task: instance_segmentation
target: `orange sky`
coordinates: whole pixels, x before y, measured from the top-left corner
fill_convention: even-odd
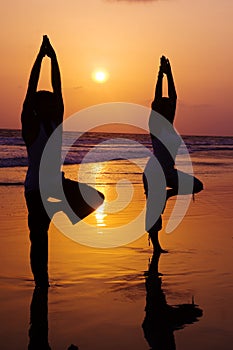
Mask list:
[[[180,134],[209,135],[233,135],[233,49],[232,45],[233,31],[232,17],[233,13],[233,0],[198,0],[194,1],[180,0],[149,0],[145,1],[129,0],[68,0],[39,0],[15,0],[1,3],[1,30],[0,34],[1,50],[0,86],[1,106],[0,128],[20,128],[20,114],[27,86],[29,74],[40,45],[43,33],[48,35],[56,51],[62,75],[62,83],[66,117],[85,107],[108,102],[128,102],[149,106],[153,98],[155,81],[159,64],[159,57],[164,54],[170,57],[178,95],[178,104],[175,124]],[[92,80],[92,71],[99,68],[103,68],[108,71],[109,79],[104,84],[98,84]],[[42,71],[42,77],[39,88],[49,88],[49,59],[45,60]]]

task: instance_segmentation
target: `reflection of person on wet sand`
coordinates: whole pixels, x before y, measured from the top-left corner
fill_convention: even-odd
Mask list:
[[[182,184],[183,191],[179,190],[179,194],[192,194],[200,192],[203,188],[203,184],[198,179],[175,168],[175,158],[181,143],[181,138],[176,132],[172,126],[174,122],[177,96],[170,64],[168,59],[162,56],[155,92],[155,97],[152,103],[152,111],[150,117],[149,124],[154,156],[149,159],[143,175],[143,180],[147,202],[151,201],[154,203],[160,199],[156,198],[150,198],[152,194],[151,182],[149,185],[149,178],[146,174],[153,173],[154,177],[152,187],[161,186],[161,182],[157,180],[158,174],[153,163],[155,157],[159,163],[160,168],[162,168],[166,183],[167,189],[165,201],[171,197],[178,195],[179,184],[179,180]],[[162,228],[162,219],[160,214],[157,220],[153,220],[153,225],[149,225],[146,229],[152,242],[155,251],[160,252],[165,252],[160,246],[158,238],[158,233]],[[163,78],[165,74],[167,78],[168,88],[168,97],[163,97],[162,90]],[[153,111],[157,112],[166,119],[160,121]],[[194,184],[190,187],[190,182]],[[164,210],[165,205],[160,212]]]
[[[30,318],[29,339],[28,350],[52,350],[49,345],[48,338],[48,288],[35,288],[33,293],[30,310]],[[78,350],[78,347],[72,344],[71,344],[67,350]]]
[[[43,36],[43,41],[31,72],[26,97],[24,103],[21,117],[22,125],[22,135],[26,145],[29,164],[25,182],[25,194],[28,211],[28,224],[30,231],[31,249],[30,253],[31,267],[36,286],[45,288],[49,286],[48,269],[48,231],[51,220],[44,207],[39,186],[40,182],[41,161],[44,149],[51,135],[56,129],[56,139],[54,142],[52,156],[49,165],[49,169],[44,177],[47,182],[49,191],[53,191],[46,196],[46,200],[50,197],[54,197],[61,201],[56,203],[49,202],[50,207],[52,207],[52,213],[63,210],[67,215],[72,223],[74,224],[88,215],[103,202],[103,195],[88,185],[79,183],[65,178],[61,170],[62,125],[64,108],[61,87],[61,80],[59,66],[55,52],[47,36]],[[37,91],[38,84],[42,60],[47,55],[51,60],[51,80],[53,92],[47,91]],[[65,205],[64,196],[56,197],[60,182],[62,184],[65,196],[69,205]],[[85,192],[90,200],[91,205],[87,204],[80,193],[80,185]]]
[[[34,291],[31,303],[30,312],[30,321],[29,336],[30,342],[29,340],[28,350],[33,350],[40,349],[51,350],[48,340],[48,289],[44,288],[43,289],[39,288],[35,288]]]
[[[158,266],[160,254],[154,254],[145,280],[146,292],[146,304],[145,311],[146,315],[142,324],[144,335],[151,349],[159,350],[161,349],[172,350],[176,350],[174,331],[184,328],[187,325],[199,321],[199,319],[202,315],[202,310],[193,303],[189,304],[182,304],[171,306],[167,304],[166,297],[162,289],[162,279],[158,271]]]

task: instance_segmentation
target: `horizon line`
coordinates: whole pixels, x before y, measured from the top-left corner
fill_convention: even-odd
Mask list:
[[[87,133],[97,133],[120,134],[136,134],[133,132],[124,132],[104,131],[88,131],[66,130],[62,131],[64,132],[68,132]],[[201,137],[233,137],[233,135],[225,135],[207,134],[184,134],[180,133],[180,135],[184,136]],[[0,127],[0,131],[7,130],[17,131],[21,131],[23,129],[19,128],[12,128]],[[143,132],[138,132],[137,134],[145,135],[149,135],[149,133]]]

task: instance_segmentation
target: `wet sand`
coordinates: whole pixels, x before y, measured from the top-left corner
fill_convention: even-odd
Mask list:
[[[78,346],[80,350],[102,349],[123,350],[130,349],[141,350],[150,348],[144,336],[142,325],[145,315],[146,293],[144,272],[148,270],[148,263],[152,256],[152,247],[148,245],[146,234],[132,243],[118,248],[103,249],[84,246],[66,237],[52,224],[49,233],[49,268],[51,283],[48,293],[48,305],[45,296],[37,300],[38,306],[34,311],[45,310],[40,316],[45,322],[48,316],[48,338],[50,346],[53,350],[65,350],[72,343]],[[202,165],[196,166],[197,174],[205,184],[205,191],[196,196],[196,201],[192,202],[183,221],[171,235],[161,231],[161,243],[170,252],[160,257],[158,269],[162,273],[160,291],[165,297],[166,305],[172,305],[192,303],[192,297],[203,313],[194,324],[187,324],[183,329],[170,331],[174,337],[177,350],[194,349],[228,350],[232,349],[233,279],[233,265],[232,250],[233,246],[232,223],[232,165],[229,160],[229,166],[225,169]],[[27,215],[22,186],[1,186],[1,247],[0,262],[1,266],[0,285],[1,309],[0,313],[1,327],[1,348],[5,350],[27,349],[29,341],[30,306],[33,296],[34,286],[29,264],[29,244],[27,222]],[[133,198],[134,204],[119,214],[102,218],[107,226],[118,226],[131,220],[144,205],[145,200],[142,185],[138,182],[135,186],[136,194]],[[114,183],[104,184],[106,179],[99,179],[99,189],[112,196]],[[164,215],[164,221],[167,222],[173,203],[171,198]],[[86,220],[94,225],[97,217],[93,214]]]

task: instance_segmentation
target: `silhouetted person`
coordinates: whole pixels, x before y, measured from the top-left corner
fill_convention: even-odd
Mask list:
[[[192,302],[192,304],[182,304],[171,306],[167,304],[166,297],[162,289],[162,279],[158,271],[158,265],[160,254],[154,254],[145,280],[146,292],[146,303],[145,312],[146,314],[142,326],[145,338],[149,345],[151,350],[176,350],[174,331],[184,328],[186,324],[191,324],[198,321],[198,318],[202,316],[202,310],[199,308]]]
[[[28,350],[52,350],[49,345],[48,338],[48,288],[37,288],[37,286],[34,290],[31,303],[30,312],[30,318],[29,339]],[[78,347],[72,344],[66,350],[78,350]]]
[[[45,287],[49,286],[48,275],[48,230],[51,220],[44,208],[39,189],[39,171],[40,163],[44,148],[49,138],[53,132],[62,122],[64,109],[61,88],[61,81],[59,68],[55,52],[51,45],[47,36],[43,36],[43,41],[31,72],[26,95],[21,116],[22,126],[22,135],[26,145],[29,164],[25,182],[25,194],[28,211],[28,224],[30,231],[31,249],[30,253],[31,267],[33,273],[36,286]],[[42,60],[47,55],[51,60],[51,76],[53,92],[47,91],[37,91],[38,84]],[[61,148],[62,140],[62,133],[60,133],[60,141],[56,150],[54,166],[57,167],[57,173],[60,173]]]
[[[156,85],[154,101],[152,103],[152,112],[149,121],[149,126],[153,149],[154,156],[150,158],[146,166],[143,176],[143,180],[146,197],[152,201],[156,202],[159,198],[148,198],[155,195],[153,195],[152,187],[161,186],[161,181],[156,179],[156,165],[154,165],[154,157],[159,163],[159,165],[163,172],[166,181],[164,190],[168,188],[166,193],[165,204],[159,214],[164,211],[167,199],[178,194],[179,184],[179,180],[184,186],[179,190],[179,194],[192,194],[200,192],[203,188],[202,182],[196,178],[175,168],[175,158],[182,141],[180,136],[176,132],[173,126],[175,116],[177,96],[170,64],[168,59],[162,56],[160,60],[160,68]],[[162,218],[160,214],[157,220],[153,224],[146,228],[148,232],[154,248],[154,251],[161,252],[166,252],[161,248],[158,237],[158,233],[162,228]],[[168,90],[168,97],[163,97],[162,91],[164,74],[167,78]],[[155,176],[153,184],[149,183],[147,174],[153,172]],[[156,120],[156,115],[153,111],[157,112],[165,118],[167,122],[164,123],[162,120]],[[193,183],[193,185],[188,185]]]
[[[73,224],[84,218],[100,205],[102,204],[104,196],[99,192],[88,185],[79,183],[65,178],[61,168],[62,126],[64,108],[61,87],[61,80],[58,62],[55,52],[47,36],[44,36],[41,46],[30,75],[28,87],[21,116],[22,128],[22,135],[26,145],[29,164],[25,182],[25,195],[28,211],[28,224],[30,231],[31,248],[30,255],[31,267],[36,286],[45,288],[49,286],[48,267],[48,231],[52,216],[56,212],[61,210],[65,212]],[[46,201],[51,197],[58,199],[58,203],[48,202],[51,210],[49,216],[44,207],[40,190],[40,169],[43,152],[48,140],[56,129],[56,136],[53,140],[52,154],[49,160],[48,170],[45,176],[48,183],[48,193],[46,192]],[[37,91],[38,84],[42,60],[47,55],[51,60],[51,79],[53,91]],[[90,200],[91,205],[87,204],[79,188],[83,190]],[[59,183],[64,191],[64,195],[60,190]]]

